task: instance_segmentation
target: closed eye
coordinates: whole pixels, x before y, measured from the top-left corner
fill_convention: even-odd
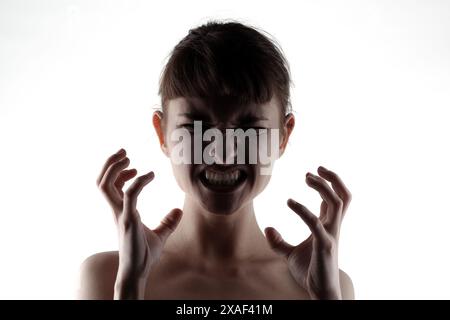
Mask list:
[[[267,129],[269,128],[261,127],[253,126],[249,126],[247,127],[243,127],[241,128],[245,130],[249,129],[253,129],[257,130],[262,129]]]
[[[193,132],[195,127],[194,124],[195,123],[186,123],[178,125],[175,127],[180,128],[186,128],[188,130]],[[206,125],[203,124],[202,126],[202,130],[204,131],[210,128],[210,126]]]
[[[265,127],[251,126],[244,126],[246,127],[241,127],[239,128],[245,131],[246,131],[249,129],[254,129],[258,135],[265,133],[267,133],[267,132],[269,129]],[[186,123],[178,125],[177,124],[177,128],[185,128],[190,131],[194,131],[194,124],[192,123]],[[203,125],[202,126],[203,131],[207,130],[207,129],[211,128],[210,126],[206,125],[207,126]]]
[[[264,127],[250,126],[246,127],[242,127],[242,129],[245,131],[249,129],[253,129],[255,130],[257,135],[267,134],[266,133],[268,132],[268,128]]]

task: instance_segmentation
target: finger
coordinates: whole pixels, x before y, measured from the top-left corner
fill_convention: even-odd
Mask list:
[[[289,207],[301,217],[310,230],[314,238],[317,240],[319,244],[324,245],[328,244],[329,240],[329,237],[323,225],[317,217],[304,206],[292,199],[288,199],[287,203]]]
[[[153,180],[154,176],[154,172],[152,171],[135,179],[131,185],[126,191],[124,195],[124,214],[128,215],[132,215],[136,212],[136,208],[137,198],[140,193],[146,184]]]
[[[319,218],[322,223],[324,223],[326,222],[327,214],[328,207],[325,201],[323,201],[321,202],[320,213]]]
[[[122,198],[119,193],[114,184],[120,172],[126,168],[130,163],[129,159],[126,157],[119,161],[114,163],[109,167],[104,175],[102,180],[100,183],[99,187],[102,191],[106,197],[116,209],[120,209],[122,205]]]
[[[116,189],[119,193],[122,198],[123,196],[123,191],[122,189],[126,181],[130,180],[131,179],[137,175],[137,170],[135,169],[131,169],[127,170],[124,170],[120,172],[114,184]]]
[[[306,181],[309,186],[319,192],[322,198],[327,204],[327,223],[331,228],[333,233],[337,232],[339,229],[342,217],[343,202],[340,198],[330,187],[326,181],[322,178],[318,176],[308,173],[306,177]]]
[[[177,208],[172,210],[171,210],[163,219],[160,224],[154,231],[160,238],[163,244],[164,243],[165,243],[168,238],[174,231],[178,225],[181,220],[182,214],[183,214],[182,210],[181,210]]]
[[[97,179],[97,186],[99,186],[102,180],[104,175],[109,167],[114,163],[118,161],[123,158],[126,154],[126,151],[122,148],[117,152],[109,157],[103,166],[101,171]]]
[[[334,190],[343,201],[344,206],[343,207],[343,212],[345,212],[352,198],[351,192],[349,190],[345,185],[342,180],[337,174],[332,171],[327,169],[322,166],[319,166],[318,170],[317,170],[320,176],[327,180],[331,182],[332,187]]]
[[[322,201],[321,204],[320,208],[320,212],[319,219],[321,223],[325,226],[325,229],[330,230],[332,229],[331,225],[331,221],[329,221],[327,211],[328,213],[328,207],[325,201]]]
[[[295,247],[291,245],[284,240],[281,235],[275,228],[271,227],[267,227],[264,231],[266,236],[266,238],[271,248],[278,254],[286,258],[287,259],[291,253],[294,248]]]

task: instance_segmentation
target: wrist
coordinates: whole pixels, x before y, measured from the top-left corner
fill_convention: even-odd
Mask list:
[[[342,295],[341,290],[339,286],[335,286],[337,287],[332,287],[315,289],[311,289],[307,290],[307,291],[309,295],[312,300],[342,300]]]
[[[312,300],[342,300],[342,295],[340,290],[335,290],[329,291],[331,290],[325,290],[327,291],[315,292],[308,292]]]

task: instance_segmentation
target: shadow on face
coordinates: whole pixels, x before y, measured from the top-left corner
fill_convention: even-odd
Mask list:
[[[154,124],[164,152],[171,160],[174,175],[178,184],[183,191],[198,202],[203,208],[212,213],[226,215],[233,213],[252,200],[263,191],[270,179],[274,162],[284,151],[289,135],[293,127],[293,115],[282,117],[282,112],[276,98],[262,104],[237,105],[230,102],[196,98],[179,97],[168,102],[164,115],[154,115]]]

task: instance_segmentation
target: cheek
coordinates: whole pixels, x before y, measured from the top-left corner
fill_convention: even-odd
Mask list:
[[[258,194],[263,191],[270,181],[271,177],[271,175],[267,174],[262,174],[259,172],[256,178],[255,188],[256,194]]]
[[[177,165],[172,163],[172,170],[176,181],[179,186],[184,192],[188,192],[191,188],[191,178],[190,180],[191,172],[191,166],[189,165]]]
[[[272,173],[273,167],[276,161],[280,155],[280,148],[279,129],[270,129],[267,134],[259,135],[258,138],[258,171],[255,173],[262,177],[257,179],[266,183],[270,180],[270,176]]]
[[[178,185],[184,192],[188,192],[191,188],[192,184],[191,179],[193,168],[191,156],[193,153],[191,149],[189,153],[189,149],[192,147],[192,143],[190,143],[184,139],[180,142],[175,142],[171,141],[168,145],[168,151],[173,173]]]
[[[250,180],[248,186],[249,198],[252,199],[256,198],[260,193],[262,193],[270,181],[271,177],[271,170],[261,171],[262,167],[259,165],[255,166],[254,165],[252,172]]]

